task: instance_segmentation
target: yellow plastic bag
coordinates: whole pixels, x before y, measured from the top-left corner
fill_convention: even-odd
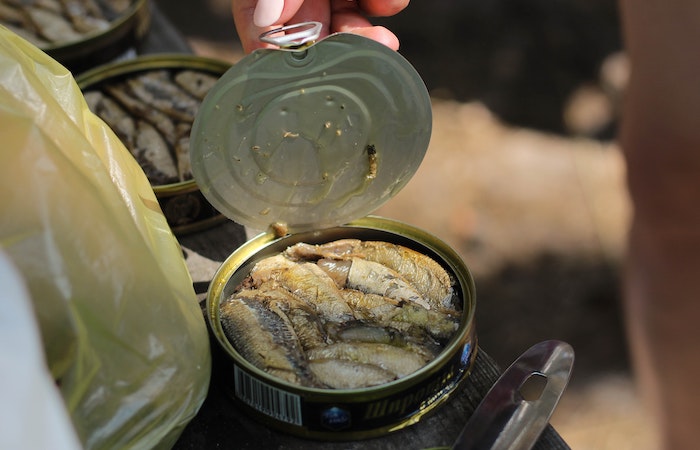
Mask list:
[[[144,173],[115,135],[102,121],[90,112],[70,72],[48,56],[5,28],[0,28],[0,245],[19,269],[28,286],[40,330],[49,369],[57,383],[77,433],[85,448],[146,448],[171,446],[201,405],[207,393],[211,364],[207,331],[180,248],[168,226]]]

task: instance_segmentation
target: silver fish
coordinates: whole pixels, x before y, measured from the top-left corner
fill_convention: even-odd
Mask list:
[[[212,75],[192,70],[183,70],[175,75],[174,79],[178,86],[179,86],[188,93],[198,99],[202,101],[208,92],[218,80],[218,78]]]
[[[309,362],[309,366],[310,370],[319,381],[329,387],[337,389],[351,389],[368,387],[387,383],[396,379],[396,375],[375,365],[339,359],[317,359]]]
[[[293,259],[315,259],[324,258],[349,260],[356,257],[379,263],[386,266],[400,274],[415,287],[432,306],[438,308],[457,309],[453,286],[454,282],[447,271],[433,259],[419,252],[403,246],[385,242],[373,241],[363,241],[355,239],[343,239],[320,245],[313,245],[305,243],[296,244],[285,251],[286,255]]]
[[[169,72],[165,70],[155,70],[153,71],[148,71],[138,76],[130,78],[126,81],[129,87],[134,96],[176,120],[189,122],[193,121],[200,105],[200,101],[186,93],[175,84],[171,80]]]
[[[178,172],[168,146],[156,129],[149,123],[140,119],[137,123],[137,132],[133,154],[141,166],[150,181],[152,185],[160,185],[172,183],[179,181]]]
[[[414,303],[428,309],[432,308],[430,303],[406,280],[397,272],[379,263],[359,258],[353,258],[348,272],[346,287],[368,293],[377,294],[385,296],[400,301]]]
[[[307,352],[307,356],[310,361],[321,359],[342,359],[377,366],[394,374],[398,377],[404,377],[422,368],[428,361],[422,356],[409,350],[391,345],[379,343],[355,342],[338,342],[327,346],[311,349]]]
[[[159,130],[168,144],[173,145],[177,142],[178,138],[175,124],[167,115],[136,98],[131,94],[127,86],[123,84],[109,84],[104,86],[104,90],[113,97],[128,111],[134,116],[146,120]]]
[[[328,344],[328,335],[322,322],[312,307],[292,293],[273,282],[263,284],[256,289],[244,290],[240,291],[236,296],[254,298],[262,303],[269,309],[281,317],[286,317],[297,336],[304,350]]]
[[[53,42],[71,42],[81,39],[82,34],[74,30],[72,24],[65,18],[57,13],[40,8],[30,6],[25,8],[26,13],[40,35],[47,40]]]
[[[99,91],[90,91],[83,94],[90,110],[101,118],[117,135],[127,148],[133,151],[135,147],[136,131],[136,125],[134,119],[114,100]]]
[[[336,322],[341,322],[354,319],[352,311],[345,301],[342,294],[336,284],[323,270],[313,263],[299,263],[292,261],[280,254],[260,260],[252,270],[250,275],[253,281],[254,286],[258,286],[264,282],[274,280],[301,298],[308,304],[317,310],[323,319]]]
[[[429,336],[426,332],[419,328],[415,327],[411,328],[408,332],[397,329],[393,327],[362,321],[357,321],[344,324],[333,331],[334,335],[340,340],[347,342],[361,342],[386,344],[400,347],[420,355],[427,361],[434,359],[441,350],[440,344]]]
[[[5,24],[13,24],[18,26],[25,27],[31,24],[28,24],[25,16],[22,11],[13,7],[0,2],[0,20]]]
[[[264,307],[262,303],[254,299],[234,295],[220,305],[221,321],[225,334],[239,353],[250,363],[274,376],[292,383],[305,386],[320,386],[309,370],[296,334],[278,315]]]
[[[353,310],[355,315],[359,319],[368,320],[398,329],[407,332],[415,327],[422,329],[435,338],[444,341],[450,338],[459,327],[459,315],[456,311],[451,313],[445,310],[428,310],[418,305],[407,303],[403,303],[387,297],[375,294],[367,294],[358,290],[344,289],[343,294],[345,299]]]
[[[70,21],[76,31],[84,34],[107,29],[110,25],[109,21],[105,20],[99,7],[93,2],[89,0],[84,0],[80,1],[74,0],[61,0],[64,13]]]
[[[400,274],[381,264],[354,257],[350,260],[319,259],[316,264],[325,271],[336,283],[341,288],[355,289],[365,293],[379,295],[396,300],[398,302],[413,302],[427,309],[431,308],[430,303],[406,280]]]
[[[190,154],[189,150],[190,146],[190,139],[188,135],[179,139],[175,145],[175,154],[176,156],[178,173],[180,181],[185,181],[193,178],[190,160]]]
[[[40,7],[46,10],[61,14],[63,13],[63,7],[60,0],[35,0],[32,2],[34,6]]]

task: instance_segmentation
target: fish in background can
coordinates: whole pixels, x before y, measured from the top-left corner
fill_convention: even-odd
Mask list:
[[[223,222],[226,218],[206,200],[189,171],[189,130],[199,105],[209,89],[231,65],[230,63],[200,56],[181,54],[143,55],[133,59],[106,64],[79,75],[76,79],[88,102],[89,107],[109,125],[136,158],[148,177],[159,204],[173,232],[179,235],[202,230]],[[184,80],[191,84],[190,88],[172,94],[175,78],[183,74],[190,76]],[[131,132],[125,129],[123,115],[128,116],[133,123]],[[177,106],[171,113],[159,103],[169,101]],[[152,91],[154,105],[147,104],[143,99]],[[141,98],[134,94],[134,89],[140,89]],[[174,94],[182,95],[182,101],[178,101]],[[163,176],[163,172],[172,172],[170,177]],[[141,83],[133,88],[129,83]],[[162,147],[159,156],[156,150]]]

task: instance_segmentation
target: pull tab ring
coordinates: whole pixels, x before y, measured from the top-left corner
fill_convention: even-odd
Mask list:
[[[282,48],[288,48],[292,49],[300,47],[307,43],[312,42],[318,39],[323,25],[319,22],[313,21],[309,21],[282,27],[267,31],[259,36],[260,41],[278,46]]]

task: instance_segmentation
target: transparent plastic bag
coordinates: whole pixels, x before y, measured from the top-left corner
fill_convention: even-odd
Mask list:
[[[27,284],[42,337],[48,367],[58,385],[76,431],[85,448],[137,448],[170,447],[202,404],[208,389],[211,366],[208,334],[180,248],[169,228],[143,171],[111,130],[89,110],[70,72],[37,48],[0,26],[0,212],[0,245],[20,271]]]

